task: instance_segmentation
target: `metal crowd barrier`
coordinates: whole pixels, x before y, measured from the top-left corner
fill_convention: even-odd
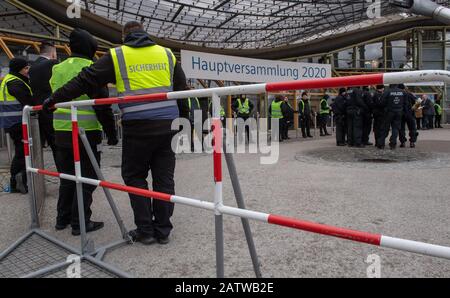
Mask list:
[[[413,71],[381,74],[359,75],[355,76],[262,84],[195,90],[144,95],[60,103],[56,107],[71,108],[74,157],[76,173],[72,175],[58,173],[32,167],[30,152],[29,115],[31,111],[39,111],[42,107],[25,107],[23,115],[23,131],[27,170],[30,175],[47,175],[77,182],[79,212],[80,210],[81,248],[79,252],[81,256],[90,256],[92,252],[89,247],[85,231],[81,185],[84,183],[134,194],[146,197],[208,210],[215,213],[216,251],[216,265],[217,277],[224,277],[223,225],[222,216],[227,215],[239,217],[243,220],[253,220],[339,238],[379,246],[431,256],[450,259],[450,247],[443,246],[386,236],[381,234],[364,232],[301,220],[293,218],[250,210],[246,210],[242,203],[237,208],[224,205],[222,190],[222,141],[223,133],[219,116],[220,104],[220,96],[244,94],[260,94],[266,92],[275,92],[302,89],[302,90],[373,85],[439,81],[450,82],[450,71]],[[132,102],[139,102],[183,99],[189,97],[213,97],[213,113],[212,126],[214,151],[213,156],[215,189],[213,202],[206,201],[131,187],[107,181],[86,178],[81,176],[78,139],[79,135],[77,109],[86,106]],[[254,262],[255,272],[259,265],[254,251],[250,250]],[[234,166],[231,162],[230,173],[235,172]],[[230,159],[231,155],[225,152],[226,161]],[[233,187],[239,181],[234,176]]]

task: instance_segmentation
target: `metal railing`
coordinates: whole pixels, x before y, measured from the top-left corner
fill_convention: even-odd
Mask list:
[[[30,111],[40,110],[42,107],[25,107],[23,117],[24,144],[26,159],[26,165],[29,175],[47,175],[76,182],[80,191],[83,183],[133,194],[145,197],[199,208],[211,211],[215,214],[216,250],[216,268],[218,277],[224,277],[223,234],[223,226],[222,215],[229,215],[239,217],[244,220],[253,220],[348,240],[436,257],[450,259],[450,247],[443,246],[391,237],[375,233],[369,233],[301,220],[278,215],[249,210],[224,205],[222,190],[222,141],[223,133],[219,116],[220,102],[219,96],[226,95],[249,94],[258,94],[266,92],[330,88],[417,82],[444,81],[450,83],[450,71],[414,71],[407,72],[365,75],[345,77],[261,84],[164,93],[116,98],[99,99],[61,103],[55,106],[59,108],[70,108],[72,113],[72,124],[73,144],[75,168],[75,176],[32,167],[30,152],[29,117]],[[211,128],[214,138],[213,142],[214,150],[213,156],[215,189],[213,202],[162,193],[118,184],[106,181],[86,178],[81,176],[78,139],[79,135],[77,111],[78,107],[107,104],[185,99],[189,97],[213,97],[213,116]],[[78,197],[80,220],[80,225],[82,236],[81,254],[86,254],[86,238],[84,222],[82,192],[78,191]],[[231,157],[225,151],[225,157]]]

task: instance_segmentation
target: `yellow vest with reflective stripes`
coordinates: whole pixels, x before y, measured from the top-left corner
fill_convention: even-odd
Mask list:
[[[16,80],[22,81],[32,94],[32,90],[28,84],[20,78],[16,76],[11,74],[7,74],[4,78],[0,86],[0,128],[9,128],[17,124],[22,122],[22,115],[23,105],[13,96],[9,92],[7,87],[7,83]]]
[[[52,92],[54,92],[63,86],[68,82],[79,74],[83,68],[88,67],[94,63],[90,60],[76,57],[71,57],[61,63],[54,66],[52,70],[52,76],[50,80],[50,85],[52,89]],[[88,131],[102,130],[102,127],[97,118],[94,110],[90,105],[85,107],[79,107],[77,115],[78,117],[78,126]],[[72,131],[72,127],[71,110],[64,108],[57,108],[53,115],[53,124],[55,131]],[[74,101],[88,100],[90,98],[86,95],[83,95],[73,100]]]
[[[283,101],[275,102],[277,101],[273,100],[271,106],[271,117],[275,119],[283,119],[284,117],[282,113],[281,104],[282,106]]]
[[[173,75],[176,62],[176,59],[171,50],[157,45],[135,48],[124,45],[120,47],[110,50],[115,70],[116,86],[119,96],[127,96],[169,92],[173,91]],[[122,111],[122,116],[123,120],[145,120],[174,119],[179,116],[178,108],[176,101],[171,100],[120,104],[119,105]]]
[[[247,115],[251,113],[250,112],[249,100],[250,99],[246,98],[243,104],[240,98],[238,98],[238,112],[243,115]]]

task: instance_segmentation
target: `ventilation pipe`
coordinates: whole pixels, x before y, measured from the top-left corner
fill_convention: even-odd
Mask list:
[[[446,24],[450,24],[450,9],[434,2],[430,0],[390,0],[390,4],[394,6],[399,7],[408,11],[415,14],[420,15],[431,17],[436,20]]]

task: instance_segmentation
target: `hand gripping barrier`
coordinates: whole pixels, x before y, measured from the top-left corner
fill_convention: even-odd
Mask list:
[[[227,206],[223,205],[222,192],[222,132],[219,114],[219,96],[245,94],[255,94],[293,90],[298,90],[346,87],[372,85],[410,83],[440,81],[450,83],[450,71],[416,71],[366,75],[298,81],[270,83],[186,91],[90,100],[73,102],[59,103],[54,107],[61,108],[71,108],[73,129],[72,133],[76,172],[74,176],[31,167],[31,160],[29,146],[29,111],[38,111],[42,107],[25,107],[23,115],[23,137],[27,171],[31,173],[52,176],[73,181],[79,184],[84,183],[134,194],[146,197],[213,211],[216,216],[216,250],[217,272],[218,277],[223,277],[223,237],[220,232],[222,229],[221,216],[225,214],[305,231],[404,251],[443,258],[450,259],[450,247],[436,245],[352,230],[276,215]],[[213,155],[215,188],[214,203],[175,195],[171,195],[122,185],[105,181],[91,179],[82,177],[79,162],[78,128],[77,111],[78,107],[86,106],[135,102],[170,100],[183,99],[190,97],[212,97],[214,110],[212,124],[214,151]]]

